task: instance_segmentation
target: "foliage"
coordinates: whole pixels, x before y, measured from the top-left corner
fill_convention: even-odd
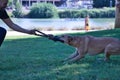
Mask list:
[[[47,39],[40,37],[30,36],[26,35],[28,36],[7,36],[4,43],[1,47],[0,54],[0,80],[119,80],[120,78],[120,57],[119,55],[115,56],[111,56],[111,61],[105,62],[103,61],[104,55],[104,54],[92,56],[87,56],[79,61],[75,63],[71,64],[64,64],[60,61],[62,60],[68,56],[74,51],[73,47],[68,46],[64,44],[57,42],[56,43]],[[103,36],[108,36],[115,37],[120,39],[120,29],[114,29],[116,30],[98,31],[94,32],[82,33],[70,34],[73,35],[86,35]],[[99,60],[99,58],[102,58],[102,60]]]
[[[89,14],[91,18],[114,18],[115,16],[115,9],[113,8],[106,8],[102,9],[97,9],[89,10],[88,14]]]
[[[37,3],[33,5],[31,9],[31,10],[28,15],[30,19],[31,18],[53,18],[58,17],[57,10],[55,6],[49,3]]]
[[[13,16],[16,17],[23,17],[22,6],[19,2],[18,0],[15,0],[14,3],[15,8],[12,13],[13,13]]]
[[[86,17],[86,16],[88,12],[86,9],[81,9],[83,10],[70,10],[60,11],[59,13],[59,17],[62,18],[81,18]]]
[[[112,1],[112,7],[116,6],[115,5],[115,0],[93,0],[93,7],[96,8],[97,8],[110,7],[110,1]]]
[[[12,4],[13,0],[9,0],[8,2],[8,6],[11,7],[12,7]]]
[[[93,18],[114,18],[115,16],[115,8],[105,8],[101,9],[94,9],[86,10],[88,9],[75,10],[71,10],[59,11],[59,17],[62,18],[84,18],[89,14],[90,17]]]

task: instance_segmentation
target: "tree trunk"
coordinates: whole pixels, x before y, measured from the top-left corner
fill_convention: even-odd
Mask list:
[[[120,28],[120,0],[116,0],[116,8],[115,21],[115,28]]]

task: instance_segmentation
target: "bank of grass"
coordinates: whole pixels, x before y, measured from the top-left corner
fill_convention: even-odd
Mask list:
[[[71,64],[65,64],[61,63],[61,59],[62,60],[68,56],[73,52],[74,52],[74,48],[58,42],[54,42],[49,40],[45,38],[32,36],[11,36],[7,37],[6,38],[3,44],[0,49],[0,80],[120,80],[120,56],[112,56],[111,58],[112,60],[108,62],[104,62],[103,60],[99,60],[98,58],[104,58],[104,56],[103,54],[94,56],[87,56],[79,61],[75,63]],[[120,38],[120,29],[116,29],[114,30],[100,31],[84,33],[80,33],[70,34],[73,35],[91,35],[100,37],[103,36],[109,36],[113,37]]]

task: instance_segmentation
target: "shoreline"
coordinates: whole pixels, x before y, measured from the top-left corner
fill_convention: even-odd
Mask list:
[[[86,31],[84,30],[70,30],[66,31],[42,31],[43,33],[50,34],[58,34],[71,33],[79,33],[84,32],[82,33],[86,32]],[[26,36],[30,34],[28,34],[15,31],[7,31],[6,37],[7,36]],[[88,31],[87,32],[97,31],[98,30],[90,30]]]

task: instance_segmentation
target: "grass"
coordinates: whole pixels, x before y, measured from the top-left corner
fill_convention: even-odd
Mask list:
[[[112,60],[108,62],[104,62],[103,60],[98,60],[98,58],[104,58],[104,56],[103,54],[94,56],[87,56],[79,61],[75,63],[71,64],[65,64],[61,63],[61,59],[62,60],[68,56],[73,52],[74,52],[74,48],[70,46],[58,42],[54,42],[45,38],[32,36],[13,36],[9,37],[6,37],[6,38],[0,49],[0,80],[120,80],[120,56],[112,56],[111,58]],[[100,37],[101,36],[109,36],[113,37],[120,38],[120,29],[116,29],[114,30],[100,31],[84,33],[80,33],[70,34],[73,35],[91,35]]]

